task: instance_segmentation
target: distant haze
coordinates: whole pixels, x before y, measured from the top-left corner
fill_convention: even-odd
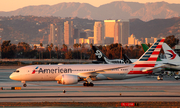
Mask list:
[[[144,21],[147,21],[155,19],[160,19],[158,18],[165,19],[175,17],[179,17],[180,15],[180,4],[170,4],[166,2],[147,3],[145,4],[141,3],[133,2],[115,1],[117,2],[113,2],[97,7],[95,7],[90,4],[86,3],[79,3],[75,2],[69,3],[60,3],[55,5],[51,5],[29,6],[19,9],[15,11],[5,12],[0,12],[0,16],[9,16],[20,15],[27,16],[25,15],[44,16],[56,16],[64,18],[65,17],[75,17],[93,19],[97,20],[114,19],[129,19],[138,18]]]
[[[84,3],[88,3],[96,7],[100,7],[98,6],[113,2],[114,1],[119,1],[117,0],[1,0],[0,5],[0,11],[13,11],[18,9],[21,8],[28,6],[46,5],[54,5],[59,3],[68,2],[75,2]],[[119,0],[122,1],[134,2],[145,3],[159,2],[163,1],[161,0]],[[169,3],[173,3],[180,4],[180,0],[163,0],[164,1]]]

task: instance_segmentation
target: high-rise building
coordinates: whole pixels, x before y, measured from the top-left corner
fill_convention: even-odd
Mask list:
[[[145,43],[148,44],[148,43],[152,44],[158,40],[158,38],[150,37],[152,38],[145,38]]]
[[[84,38],[87,39],[87,33],[85,32],[80,32],[80,38]]]
[[[109,37],[114,38],[114,32],[115,34],[114,30],[115,32],[115,26],[116,20],[104,20],[104,24],[105,28],[104,26],[105,30],[104,28],[105,32],[105,37]]]
[[[132,34],[129,38],[128,36],[128,45],[135,45],[135,38],[136,40],[135,35]]]
[[[137,40],[134,34],[131,34],[130,38],[129,36],[128,39],[128,45],[141,45],[142,42],[141,41],[140,42],[138,38]]]
[[[53,45],[59,46],[57,45],[62,45],[64,43],[63,40],[64,42],[63,37],[64,37],[63,30],[63,25],[61,24],[50,24],[50,32],[48,40],[48,42],[49,46],[52,42]]]
[[[73,35],[75,34],[73,34],[74,30],[73,25],[73,21],[67,21],[65,22],[64,23],[64,44],[72,46],[74,43]]]
[[[94,25],[94,44],[101,45],[105,44],[104,43],[104,26],[103,22],[97,21],[99,22],[95,22]]]
[[[55,33],[56,33],[55,38],[55,45],[62,46],[64,42],[64,29],[63,24],[56,24]]]
[[[50,24],[50,33],[48,41],[49,46],[52,42],[54,45],[55,35],[55,25],[54,24]]]
[[[73,38],[76,39],[78,39],[80,35],[79,30],[76,28],[74,28],[74,34]]]
[[[114,32],[115,30],[114,43],[121,43],[122,45],[127,44],[128,44],[129,30],[129,20],[117,20],[115,24],[115,28]]]

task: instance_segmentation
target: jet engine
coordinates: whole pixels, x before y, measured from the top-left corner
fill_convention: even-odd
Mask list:
[[[63,84],[66,85],[73,84],[77,84],[78,82],[78,76],[77,75],[63,74],[61,80],[56,82],[59,84]]]

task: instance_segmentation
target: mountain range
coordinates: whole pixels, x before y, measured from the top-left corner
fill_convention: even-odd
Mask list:
[[[5,16],[24,15],[44,16],[56,16],[64,18],[65,17],[75,17],[93,19],[97,20],[114,19],[129,19],[138,18],[142,20],[143,21],[149,21],[155,19],[160,19],[158,18],[165,19],[180,16],[180,4],[170,4],[166,2],[145,3],[131,2],[117,1],[102,5],[98,7],[93,6],[87,3],[80,3],[76,2],[66,3],[67,2],[57,4],[55,5],[45,5],[33,6],[29,6],[12,11],[6,12],[0,11],[0,16]]]

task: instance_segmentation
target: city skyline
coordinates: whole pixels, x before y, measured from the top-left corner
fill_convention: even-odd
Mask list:
[[[46,0],[42,1],[32,0],[28,1],[20,0],[13,0],[15,1],[9,0],[4,0],[6,1],[1,1],[0,7],[0,11],[5,11],[5,12],[17,10],[17,9],[22,8],[27,6],[31,6],[46,5],[54,5],[59,3],[68,2],[66,3],[71,2],[87,3],[88,3],[94,6],[99,7],[101,5],[102,5],[113,2],[114,1],[118,1],[116,0],[105,0],[101,1],[91,0],[85,0],[87,1],[81,0],[68,0],[64,1],[66,0],[59,2],[61,1],[55,0],[50,0],[52,1]],[[132,2],[146,3],[159,2],[163,2],[160,0],[149,0],[143,1],[145,0],[137,0],[133,1],[129,0],[121,0],[119,1]],[[174,0],[168,1],[170,0],[162,0],[165,2],[171,3],[180,4],[180,1],[178,0]]]

